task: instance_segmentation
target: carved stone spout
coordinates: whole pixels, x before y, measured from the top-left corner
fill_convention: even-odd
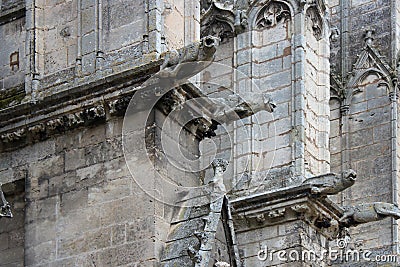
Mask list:
[[[217,267],[230,267],[230,264],[226,262],[223,262],[219,261],[215,263],[214,266]]]
[[[330,195],[334,195],[346,189],[354,184],[356,180],[356,176],[357,176],[355,171],[350,169],[345,171],[341,174],[330,173],[314,177],[308,179],[303,182],[304,185],[312,185],[312,193],[317,194],[323,196]]]
[[[263,93],[257,93],[249,92],[242,98],[233,95],[226,99],[224,98],[214,98],[213,101],[216,105],[216,109],[213,114],[214,114],[213,119],[220,123],[230,122],[250,116],[255,114],[263,110],[270,112],[270,113],[274,111],[276,105],[272,99],[269,94]]]
[[[215,52],[217,47],[219,43],[219,39],[215,37],[211,36],[206,36],[199,41],[191,44],[180,49],[176,50],[172,50],[167,52],[163,55],[164,61],[161,67],[160,77],[177,78],[179,79],[188,78],[196,74],[205,68],[209,64],[213,61]]]
[[[395,204],[379,202],[375,202],[373,203],[369,203],[361,204],[354,206],[347,206],[343,207],[344,211],[345,211],[341,219],[340,218],[340,223],[346,227],[355,226],[359,224],[367,223],[382,220],[388,217],[391,217],[397,220],[400,219],[400,210]]]

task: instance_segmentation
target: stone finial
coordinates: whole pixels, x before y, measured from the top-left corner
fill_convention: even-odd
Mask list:
[[[303,182],[304,185],[312,185],[312,194],[317,194],[321,196],[334,195],[346,189],[354,184],[356,180],[357,175],[355,171],[350,169],[345,171],[340,175],[333,173],[331,173],[314,177],[308,179]]]
[[[397,205],[389,203],[377,202],[372,203],[366,203],[353,206],[347,206],[343,207],[344,211],[345,211],[343,215],[340,219],[339,222],[346,227],[355,226],[360,224],[372,222],[382,220],[388,217],[392,217],[396,220],[400,219],[400,210]]]

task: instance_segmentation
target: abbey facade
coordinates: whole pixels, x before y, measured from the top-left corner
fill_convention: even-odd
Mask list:
[[[399,170],[400,148],[398,94],[400,35],[400,2],[395,0],[55,0],[0,0],[0,179],[2,196],[0,206],[0,266],[247,266],[399,266]]]

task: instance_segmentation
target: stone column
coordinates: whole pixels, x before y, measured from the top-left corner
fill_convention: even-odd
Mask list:
[[[251,153],[251,163],[247,169],[253,174],[250,186],[265,190],[276,189],[300,184],[305,178],[330,172],[330,156],[328,148],[329,130],[329,92],[330,86],[329,75],[330,71],[329,56],[329,32],[327,28],[327,19],[325,15],[325,7],[322,1],[257,1],[250,9],[248,13],[249,31],[238,34],[236,51],[237,65],[243,73],[248,73],[252,82],[251,86],[243,79],[238,78],[236,82],[239,92],[246,91],[255,91],[268,92],[278,105],[277,110],[270,116],[261,113],[250,121],[252,132],[249,149],[234,156],[239,163]],[[236,145],[245,147],[249,141],[246,136],[237,136]],[[239,176],[244,173],[238,172]]]

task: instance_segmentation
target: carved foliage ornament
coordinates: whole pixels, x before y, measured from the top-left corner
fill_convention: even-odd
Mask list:
[[[289,7],[286,4],[274,1],[272,1],[264,7],[261,10],[256,20],[256,29],[272,28],[291,19],[291,15]]]
[[[243,32],[247,26],[247,16],[245,11],[235,8],[233,0],[203,0],[201,3],[202,8],[201,25],[201,36],[212,36],[217,37],[223,42],[228,39],[233,37],[237,34]]]

